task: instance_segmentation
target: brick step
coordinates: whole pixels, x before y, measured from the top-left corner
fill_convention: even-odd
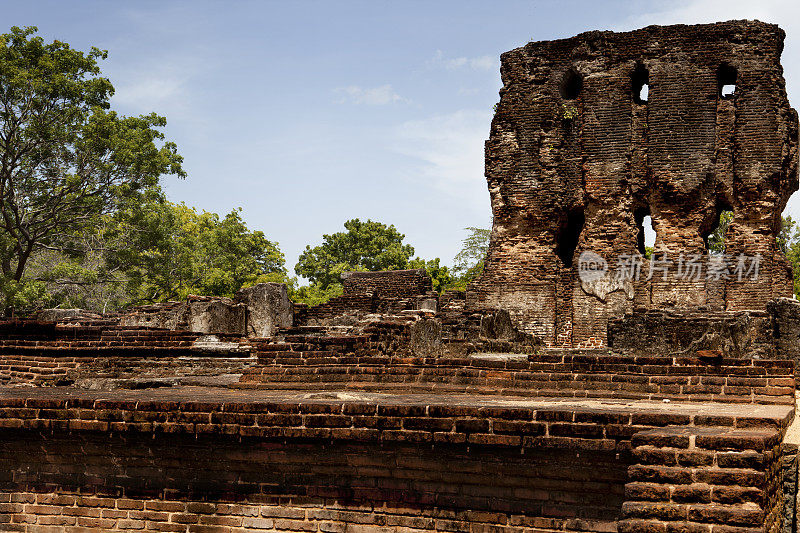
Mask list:
[[[282,381],[265,379],[254,376],[251,368],[244,372],[239,382],[228,386],[235,388],[267,390],[303,391],[314,390],[336,391],[347,390],[372,392],[419,393],[425,392],[490,395],[506,395],[530,398],[597,399],[648,400],[661,401],[665,399],[677,402],[702,402],[713,401],[723,403],[742,403],[744,399],[740,396],[718,395],[711,400],[690,395],[674,394],[655,394],[603,389],[548,389],[532,387],[525,387],[481,381],[477,380],[470,384],[441,381],[389,381],[358,377],[337,376],[319,380],[302,379],[294,381],[287,379]],[[787,402],[775,397],[754,396],[746,398],[744,402],[768,405],[787,405]]]
[[[745,423],[741,427],[723,426],[670,426],[643,431],[633,436],[631,442],[635,464],[629,467],[629,481],[626,485],[626,501],[623,505],[619,531],[634,532],[654,531],[653,528],[684,531],[693,530],[695,525],[712,523],[730,527],[755,528],[766,531],[779,520],[777,512],[780,488],[779,467],[781,463],[780,441],[782,437],[780,429],[768,426],[752,427]]]
[[[204,356],[233,357],[250,357],[250,352],[246,349],[216,349],[212,347],[198,347],[191,344],[176,346],[163,346],[146,344],[107,346],[42,346],[0,347],[0,362],[13,362],[15,357],[60,359],[69,358],[123,357],[136,358],[149,357],[170,358]]]
[[[342,335],[312,336],[304,334],[299,334],[295,335],[285,335],[285,342],[293,342],[307,344],[316,344],[323,345],[327,344],[336,345],[344,345],[354,343],[365,342],[369,340],[369,336],[365,335]]]
[[[300,325],[278,331],[275,337],[283,338],[290,336],[330,337],[339,336],[346,336],[354,329],[350,326],[324,326]]]
[[[630,364],[606,365],[603,372],[568,373],[550,371],[559,366],[535,361],[512,359],[383,357],[379,356],[337,356],[329,352],[271,352],[259,355],[259,365],[247,370],[240,379],[244,383],[260,383],[270,386],[311,383],[317,386],[325,383],[346,384],[361,387],[365,384],[399,385],[414,389],[428,389],[433,385],[447,385],[453,389],[512,390],[523,391],[525,395],[562,397],[595,397],[663,399],[689,401],[725,401],[763,403],[793,403],[793,378],[784,376],[754,376],[684,375],[668,376],[630,371]]]
[[[251,339],[250,343],[256,346],[257,353],[276,351],[274,352],[295,351],[300,351],[303,345],[302,343],[294,342],[275,342],[259,343]]]

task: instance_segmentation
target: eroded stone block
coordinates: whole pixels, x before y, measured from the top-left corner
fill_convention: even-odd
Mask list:
[[[235,301],[245,305],[247,309],[247,336],[254,337],[265,337],[272,336],[280,328],[290,328],[293,323],[293,305],[289,299],[286,284],[278,283],[263,283],[239,290],[235,296]]]

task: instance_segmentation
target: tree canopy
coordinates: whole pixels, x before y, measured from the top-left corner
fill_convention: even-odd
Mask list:
[[[250,231],[242,219],[239,210],[233,210],[223,218],[215,213],[199,212],[185,205],[164,202],[151,206],[147,213],[137,213],[133,220],[125,220],[118,225],[116,231],[125,234],[133,246],[121,249],[112,256],[109,264],[119,267],[126,275],[129,294],[135,302],[146,302],[185,298],[190,294],[221,296],[231,296],[242,287],[263,281],[284,281],[286,277],[285,260],[276,243],[269,241],[261,231]]]
[[[725,243],[725,235],[733,219],[733,212],[726,210],[720,213],[717,226],[708,237],[707,242],[708,251],[713,254],[723,254],[726,248]]]
[[[462,241],[462,247],[454,259],[454,280],[452,284],[452,288],[464,290],[469,283],[482,273],[486,256],[488,252],[491,230],[477,227],[468,227],[464,230],[469,233]]]
[[[44,291],[39,297],[43,304],[103,310],[116,309],[127,305],[181,299],[191,294],[232,297],[240,288],[264,281],[293,282],[287,279],[284,257],[276,243],[268,240],[262,232],[249,230],[241,217],[240,210],[234,210],[224,217],[166,201],[161,194],[154,194],[136,209],[127,209],[105,218],[96,231],[81,233],[71,247],[59,251],[46,249],[33,255],[29,278],[43,287]]]
[[[398,232],[395,226],[369,220],[363,222],[358,219],[352,219],[345,222],[344,226],[347,231],[323,235],[323,243],[315,247],[307,246],[299,258],[295,271],[299,276],[303,276],[322,289],[326,289],[333,284],[338,284],[342,271],[375,271],[407,268],[409,260],[414,253],[414,249],[411,245],[403,244],[404,235]]]
[[[782,225],[777,240],[779,246],[791,264],[793,272],[793,292],[796,296],[800,294],[800,232],[795,221],[790,216],[782,217]]]
[[[175,144],[166,141],[158,128],[165,126],[167,120],[155,114],[126,118],[110,110],[110,99],[115,91],[110,81],[102,76],[98,62],[107,57],[107,52],[94,48],[87,53],[71,49],[68,44],[58,41],[47,43],[37,36],[35,27],[21,28],[13,27],[10,33],[0,35],[0,231],[0,265],[6,308],[13,304],[20,293],[32,290],[23,280],[28,263],[35,251],[60,249],[79,232],[101,225],[102,217],[113,213],[148,189],[156,187],[164,173],[185,177]]]

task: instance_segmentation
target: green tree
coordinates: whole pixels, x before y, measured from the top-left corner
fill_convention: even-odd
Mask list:
[[[24,280],[28,286],[41,286],[46,290],[35,301],[28,299],[28,303],[35,303],[43,307],[81,308],[104,312],[117,310],[129,302],[130,298],[126,290],[124,274],[117,269],[109,268],[108,259],[113,250],[109,247],[117,244],[104,240],[108,218],[105,217],[102,225],[94,231],[88,231],[76,237],[72,243],[60,249],[50,249],[44,248],[34,251],[29,261]]]
[[[717,227],[714,230],[707,238],[707,247],[709,252],[713,254],[721,254],[725,253],[725,235],[733,219],[733,212],[725,210],[720,213]]]
[[[781,229],[777,238],[778,244],[790,263],[793,271],[793,292],[796,296],[800,295],[800,232],[795,221],[790,216],[782,217]]]
[[[398,232],[394,226],[368,220],[363,222],[358,219],[351,219],[344,223],[346,231],[323,235],[323,243],[315,247],[306,246],[295,268],[297,274],[310,280],[312,285],[318,285],[322,291],[339,282],[341,273],[348,271],[375,271],[407,268],[409,260],[414,253],[414,249],[411,245],[403,244],[404,235]]]
[[[78,307],[101,311],[112,311],[133,303],[145,303],[184,298],[189,294],[231,296],[240,288],[262,282],[275,281],[288,283],[291,291],[294,281],[287,278],[284,258],[276,243],[270,242],[261,231],[250,231],[236,209],[223,218],[214,213],[199,212],[184,205],[168,203],[159,189],[153,189],[143,196],[143,202],[103,219],[101,225],[79,236],[69,245],[60,250],[42,250],[33,255],[27,277],[47,289],[39,298],[45,306]]]
[[[113,254],[109,264],[125,272],[128,280],[128,290],[134,302],[146,302],[182,299],[191,294],[221,296],[231,296],[242,287],[265,281],[287,281],[284,257],[277,244],[268,240],[262,231],[250,231],[241,217],[240,210],[234,210],[223,218],[215,213],[199,212],[183,204],[174,204],[164,201],[152,203],[147,210],[139,210],[125,214],[116,230],[133,244]]]
[[[310,306],[320,305],[335,297],[342,295],[343,291],[343,286],[339,283],[331,283],[328,287],[323,289],[319,284],[313,284],[296,288],[289,286],[289,291],[290,297],[293,302],[306,304]]]
[[[434,291],[440,293],[451,287],[454,282],[451,270],[447,266],[439,264],[441,259],[437,258],[427,261],[418,257],[409,261],[408,268],[416,268],[425,269],[432,280],[432,287]]]
[[[777,239],[778,246],[784,254],[788,254],[790,252],[792,245],[797,243],[800,238],[800,231],[798,231],[797,225],[790,215],[781,218],[781,228],[778,234]]]
[[[793,272],[793,293],[800,296],[800,230],[791,216],[784,216],[781,220],[781,227],[776,238],[777,243],[780,249],[790,262]],[[708,242],[708,248],[710,253],[715,253],[720,254],[725,252],[725,234],[733,218],[733,213],[730,211],[722,211],[720,218],[718,227],[709,235]]]
[[[59,250],[78,233],[97,225],[103,216],[111,214],[149,188],[157,187],[161,174],[185,176],[175,144],[163,141],[163,135],[158,129],[166,125],[165,118],[153,114],[137,117],[123,117],[110,110],[110,99],[114,91],[108,79],[102,77],[98,61],[107,58],[107,52],[94,48],[87,53],[71,49],[68,44],[57,41],[47,44],[35,34],[38,29],[13,27],[10,33],[0,35],[0,265],[6,308],[20,305],[41,292],[41,284],[23,278],[31,256],[38,250]]]
[[[469,283],[482,273],[486,256],[488,252],[491,230],[474,227],[468,227],[464,230],[470,232],[462,242],[462,247],[454,259],[454,266],[453,270],[455,278],[452,284],[453,288],[464,290]]]

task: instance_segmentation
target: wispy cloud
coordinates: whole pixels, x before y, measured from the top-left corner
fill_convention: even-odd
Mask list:
[[[396,149],[399,153],[417,159],[417,165],[412,166],[414,174],[409,173],[408,179],[420,179],[447,194],[458,198],[465,203],[465,207],[485,213],[488,206],[488,195],[483,174],[483,144],[488,135],[488,127],[491,117],[491,112],[472,110],[460,110],[451,114],[439,115],[420,120],[407,121],[398,128]]]
[[[457,57],[449,58],[445,57],[442,50],[437,50],[433,58],[429,59],[426,63],[429,68],[443,68],[447,70],[469,69],[474,70],[496,70],[499,65],[497,58],[489,55],[485,55],[473,57]]]
[[[614,29],[627,29],[652,24],[670,24],[681,23],[692,24],[714,22],[735,19],[756,19],[768,22],[777,23],[782,26],[793,25],[796,16],[800,15],[800,5],[794,0],[762,0],[758,2],[747,0],[687,0],[667,2],[660,8],[625,20],[622,26]]]
[[[158,61],[149,59],[131,62],[114,69],[111,77],[115,87],[114,104],[123,108],[125,112],[133,114],[155,112],[183,120],[196,118],[198,102],[197,98],[198,88],[202,85],[198,81],[214,70],[214,63],[208,59],[204,61],[195,55],[194,50],[179,50]]]
[[[407,101],[397,93],[396,93],[390,84],[380,86],[371,88],[354,85],[334,89],[334,92],[340,96],[336,103],[349,103],[361,105],[385,105]]]
[[[147,108],[158,107],[165,102],[172,100],[184,91],[184,80],[176,77],[144,76],[118,86],[114,98],[117,103],[136,108]]]

